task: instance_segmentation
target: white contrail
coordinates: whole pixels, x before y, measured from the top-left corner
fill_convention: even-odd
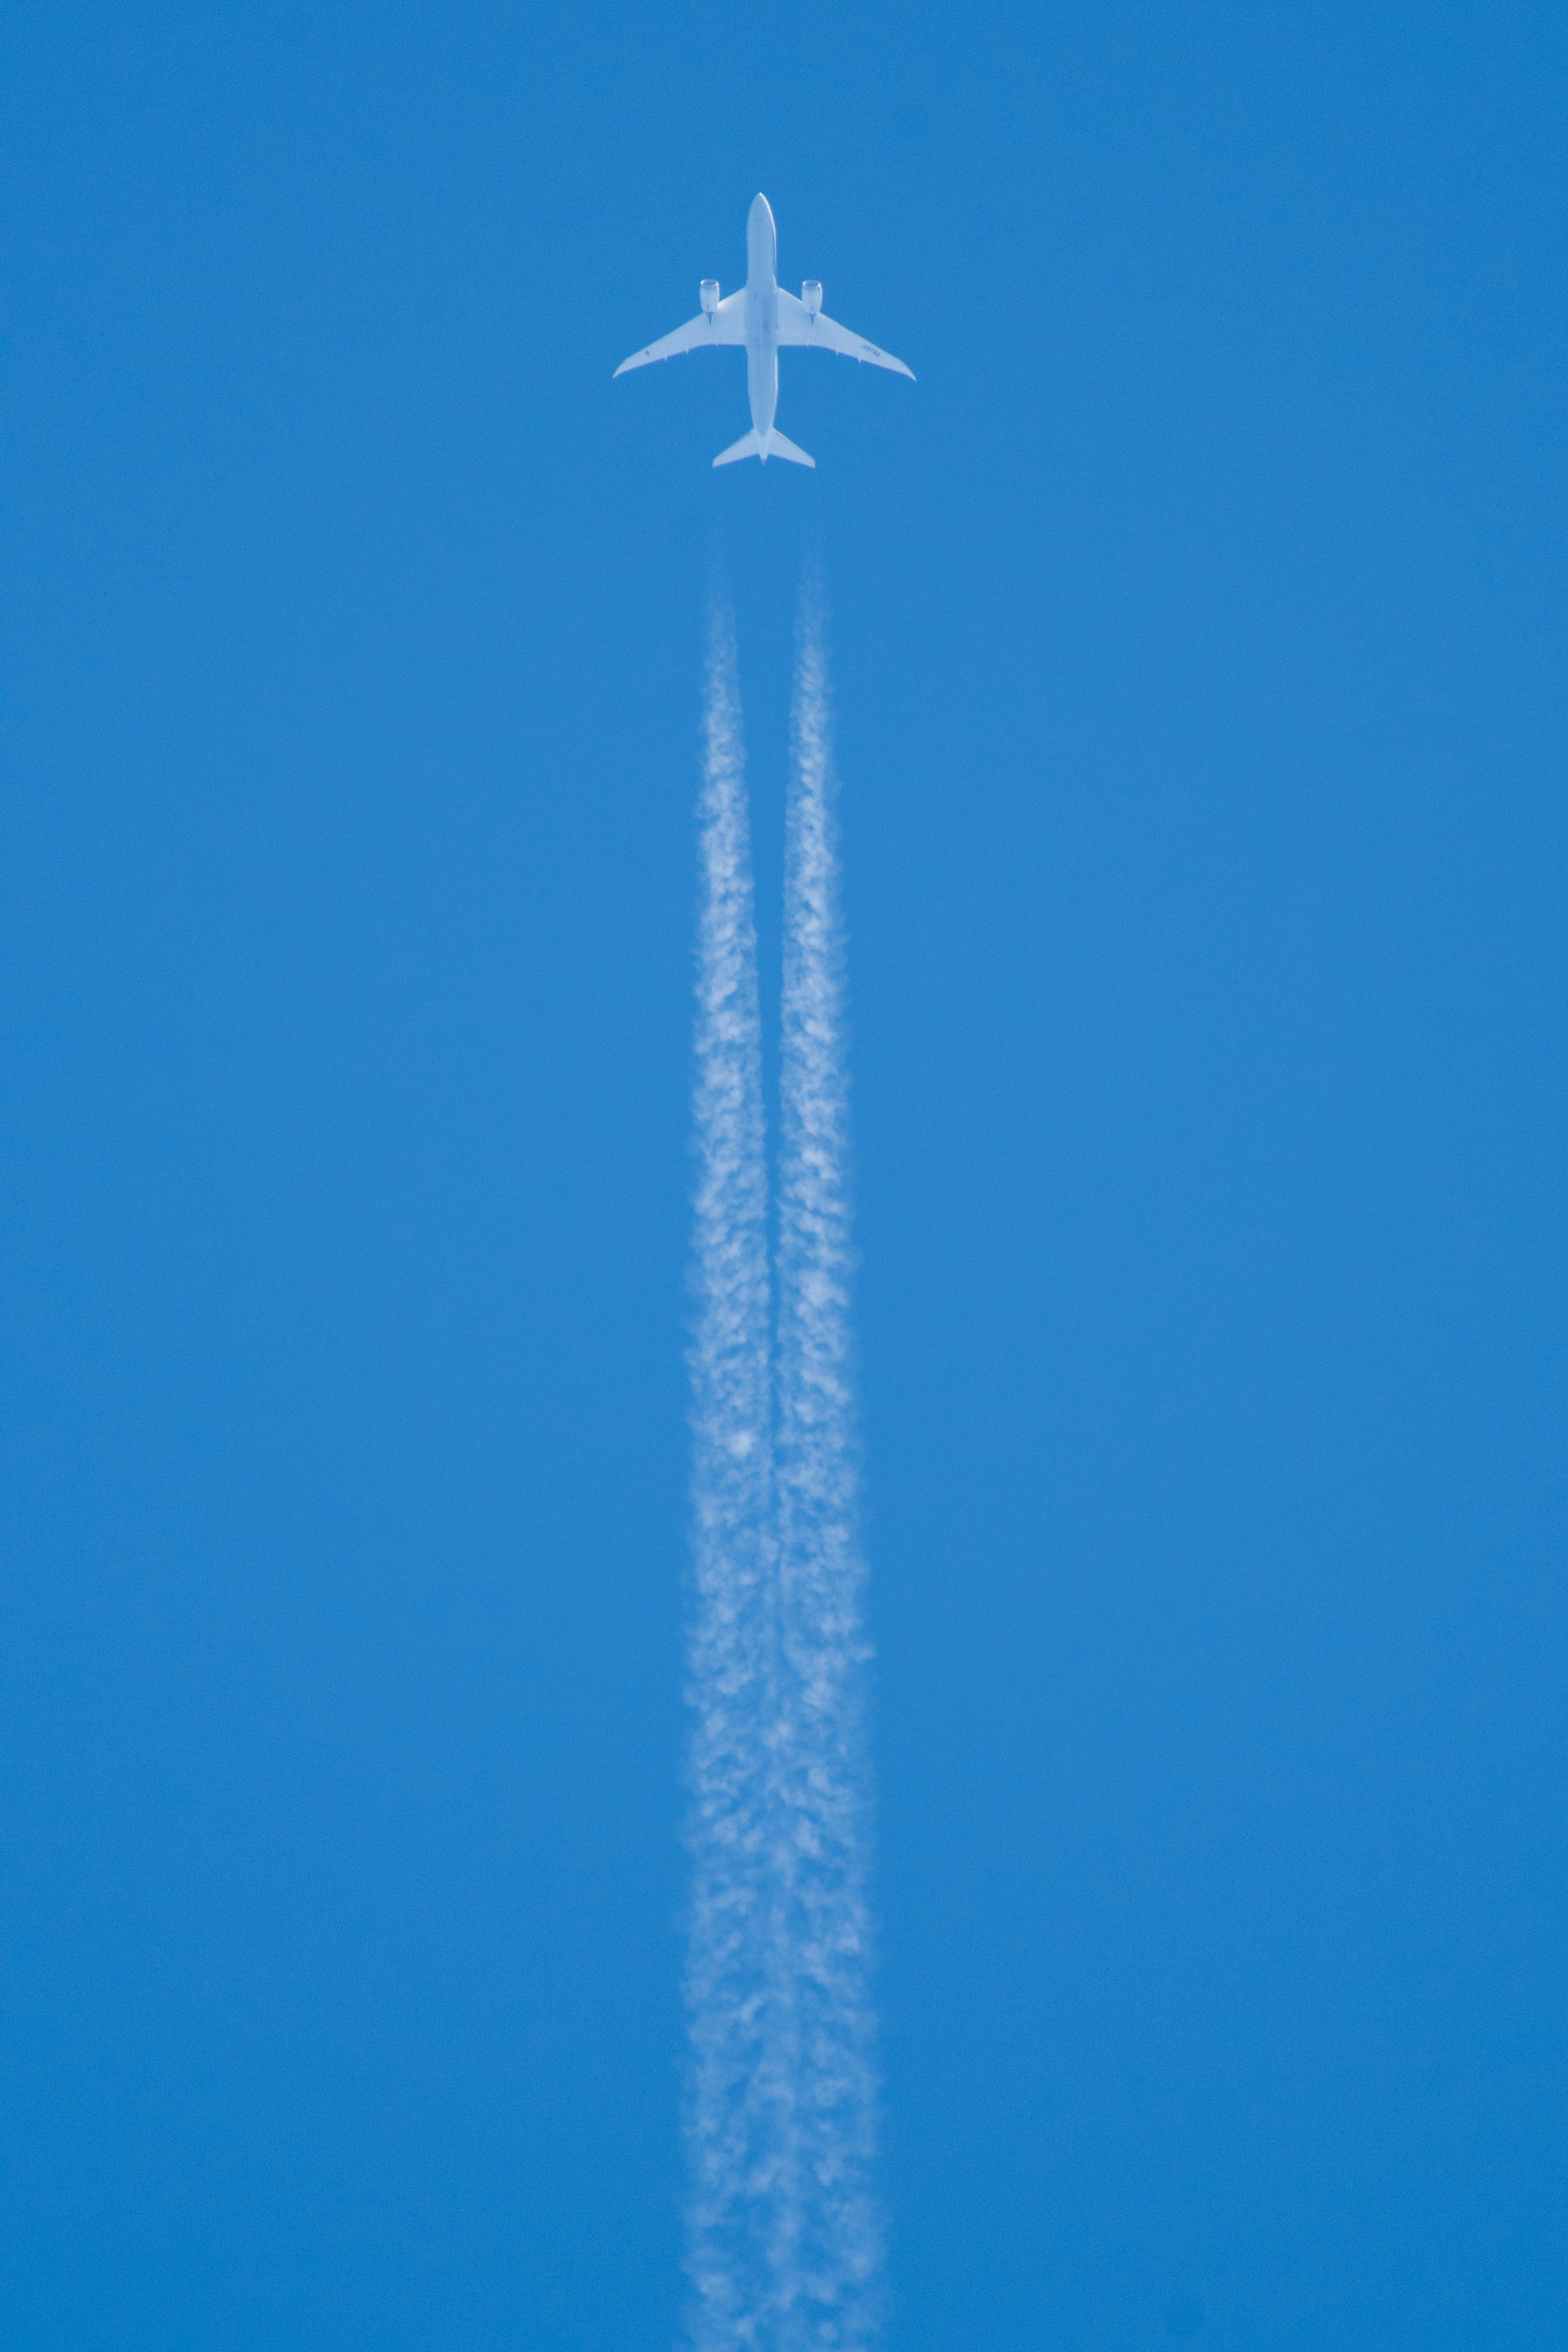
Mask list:
[[[792,1999],[795,2084],[788,2117],[796,2244],[793,2275],[780,2281],[784,2346],[859,2352],[878,2333],[882,2241],[872,2186],[877,2111],[868,1880],[869,1782],[864,1687],[867,1670],[850,1307],[849,1107],[835,784],[820,601],[809,583],[802,595],[792,721],[792,768],[786,816],[778,1262],[778,1415],[774,1468],[783,1662],[779,1798],[772,1807]]]
[[[833,780],[819,611],[811,597],[802,604],[786,823],[776,1411],[770,1378],[767,1203],[753,898],[733,630],[717,599],[710,627],[701,802],[696,1096],[695,1331],[691,1353],[695,1595],[689,1649],[693,1894],[687,1979],[693,2063],[689,2106],[690,2336],[697,2352],[866,2352],[877,2331],[881,2241],[871,2189],[876,2102],[866,1879],[868,1797],[863,1685],[866,1669],[849,1318],[848,1108]]]
[[[690,2179],[687,2266],[693,2294],[689,2326],[697,2352],[728,2352],[756,2341],[772,2299],[773,2216],[779,2196],[780,2061],[768,1988],[775,1978],[768,1728],[777,1711],[776,1549],[772,1531],[767,1206],[753,898],[737,667],[731,620],[716,595],[710,621],[700,823],[701,876],[698,948],[694,1145],[697,1160],[693,1276],[697,1305],[690,1357],[694,1599],[689,1634],[690,1916],[686,1991],[690,2015],[691,2070],[687,2120]]]

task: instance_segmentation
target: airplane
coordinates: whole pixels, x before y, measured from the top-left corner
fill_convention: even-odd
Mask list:
[[[689,323],[627,358],[615,373],[616,377],[631,370],[695,350],[725,345],[745,346],[752,429],[713,459],[715,468],[755,455],[764,465],[771,455],[815,468],[815,459],[776,430],[773,423],[778,395],[778,352],[781,345],[815,347],[868,362],[914,380],[906,364],[832,320],[821,310],[821,281],[805,280],[800,299],[776,285],[776,225],[765,196],[759,193],[750,209],[747,225],[748,279],[745,288],[721,300],[718,280],[700,281],[700,313]]]

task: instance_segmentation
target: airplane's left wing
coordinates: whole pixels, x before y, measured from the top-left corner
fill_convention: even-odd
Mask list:
[[[913,373],[905,363],[819,312],[808,312],[803,301],[782,288],[777,290],[779,345],[805,346],[820,348],[900,373],[913,380]]]
[[[742,344],[745,341],[744,289],[719,302],[712,314],[704,311],[680,328],[627,358],[615,373],[616,376],[635,368],[712,345]]]

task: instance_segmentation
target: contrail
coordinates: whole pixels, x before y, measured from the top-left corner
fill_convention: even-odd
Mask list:
[[[848,1104],[834,791],[820,608],[813,593],[801,602],[786,824],[775,1385],[771,1376],[766,1181],[753,899],[733,632],[717,600],[710,625],[701,799],[696,1092],[695,1332],[691,1349],[695,1603],[689,1633],[691,1921],[687,1978],[692,2064],[688,2113],[689,2335],[700,2352],[866,2352],[877,2334],[881,2243],[871,2184],[876,2118],[867,1869],[869,1798],[849,1293]]]
[[[796,2052],[791,2155],[799,2204],[797,2259],[783,2342],[820,2352],[858,2352],[877,2335],[882,2246],[872,2185],[877,2116],[868,1876],[869,1779],[864,1689],[867,1669],[850,1305],[849,1106],[835,783],[820,598],[808,580],[800,603],[786,824],[781,1078],[775,1485],[784,1712],[778,1871],[784,1883]]]
[[[690,2017],[691,2070],[686,2126],[690,2175],[687,2267],[692,2288],[690,2332],[698,2352],[724,2352],[756,2341],[772,2294],[769,2213],[777,2201],[779,2053],[765,1990],[773,1979],[767,1731],[776,1710],[776,1552],[771,1523],[769,1299],[764,1143],[753,897],[736,657],[730,619],[716,595],[710,622],[700,824],[701,881],[698,945],[694,1142],[697,1162],[693,1269],[697,1312],[690,1356],[694,1602],[689,1633],[690,1916],[686,1990]]]

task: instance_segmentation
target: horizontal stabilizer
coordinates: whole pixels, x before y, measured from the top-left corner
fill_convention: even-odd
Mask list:
[[[775,456],[815,469],[815,459],[775,429],[770,430],[764,439],[753,428],[712,460],[715,468],[754,456],[763,460]]]
[[[782,457],[815,469],[815,459],[773,428],[769,434],[764,456]]]

